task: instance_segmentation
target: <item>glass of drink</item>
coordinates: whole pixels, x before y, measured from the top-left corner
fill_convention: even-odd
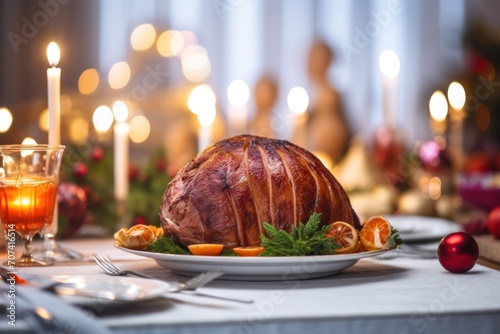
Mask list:
[[[33,236],[49,226],[53,219],[59,176],[59,171],[64,150],[64,146],[35,145],[0,145],[0,219],[4,227],[7,244],[8,261],[3,264],[10,267],[37,266],[51,265],[54,261],[41,261],[33,258],[31,250]],[[23,239],[23,252],[20,258],[14,259],[16,233]]]

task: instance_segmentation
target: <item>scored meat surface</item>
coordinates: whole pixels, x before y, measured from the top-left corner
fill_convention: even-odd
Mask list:
[[[163,229],[182,245],[206,243],[219,243],[230,249],[240,246],[260,246],[260,235],[265,233],[262,223],[267,222],[279,229],[290,231],[292,226],[307,222],[312,213],[321,213],[321,225],[329,224],[335,221],[343,221],[360,228],[359,220],[352,208],[348,196],[334,177],[312,153],[287,141],[247,135],[241,135],[215,143],[204,150],[178,172],[168,186],[162,200],[160,215]]]

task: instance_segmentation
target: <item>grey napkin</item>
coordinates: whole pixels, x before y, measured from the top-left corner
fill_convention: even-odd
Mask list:
[[[12,326],[12,332],[19,326],[13,327],[12,324],[28,326],[30,331],[34,333],[42,333],[46,334],[51,333],[58,334],[66,333],[71,334],[77,333],[84,334],[104,334],[111,333],[108,329],[100,325],[92,314],[67,303],[60,298],[50,293],[35,288],[19,285],[11,286],[0,283],[0,303],[3,312],[7,312],[1,317],[8,320],[3,323],[2,328],[9,328],[5,326]],[[10,324],[7,322],[15,320]],[[15,292],[12,292],[14,286]]]

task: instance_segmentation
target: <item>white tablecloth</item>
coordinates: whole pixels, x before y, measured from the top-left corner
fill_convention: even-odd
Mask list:
[[[216,280],[200,290],[206,292],[241,298],[252,298],[256,302],[252,304],[241,304],[182,294],[171,294],[166,298],[111,309],[94,309],[101,324],[118,333],[305,333],[310,332],[321,333],[497,333],[500,326],[500,272],[478,265],[467,274],[452,274],[443,269],[437,260],[424,260],[397,258],[391,260],[365,259],[340,274],[324,278],[298,281],[252,282]],[[65,246],[84,253],[88,260],[94,252],[107,254],[124,268],[139,270],[163,280],[184,279],[158,266],[154,261],[123,252],[112,246],[112,239],[100,240],[85,240],[62,242]],[[42,268],[18,268],[19,274],[105,276],[91,260]]]

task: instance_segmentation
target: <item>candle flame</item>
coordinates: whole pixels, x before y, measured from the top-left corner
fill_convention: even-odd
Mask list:
[[[58,45],[54,42],[50,42],[47,48],[47,56],[49,64],[52,67],[56,67],[58,64],[60,60],[60,51]]]
[[[113,115],[117,122],[123,122],[127,121],[128,117],[128,108],[125,102],[121,101],[116,101],[113,105]]]
[[[204,127],[208,127],[212,125],[214,123],[216,116],[216,110],[215,106],[211,105],[207,105],[204,109],[199,111],[197,115],[199,123]]]
[[[458,110],[462,109],[465,103],[466,97],[465,91],[463,87],[460,83],[457,82],[453,82],[449,85],[447,95],[448,95],[448,99],[450,104],[453,109]]]
[[[429,106],[431,117],[436,121],[441,122],[445,120],[447,116],[448,112],[448,106],[446,98],[443,92],[438,90],[438,91],[434,92],[429,102]]]
[[[394,51],[390,50],[385,50],[380,54],[379,59],[379,65],[382,72],[386,77],[391,78],[395,78],[398,76],[400,69],[400,61],[398,55]]]
[[[301,115],[305,113],[308,107],[309,103],[309,97],[307,91],[303,88],[298,86],[293,88],[288,92],[287,101],[288,107],[293,114],[297,115]]]

